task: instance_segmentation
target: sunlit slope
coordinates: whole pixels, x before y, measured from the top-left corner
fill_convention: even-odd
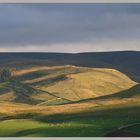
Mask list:
[[[45,83],[45,85],[53,84],[53,82],[56,82],[62,79],[60,78],[63,77],[68,74],[77,73],[82,71],[84,70],[79,71],[79,69],[73,66],[65,65],[67,66],[63,66],[45,67],[46,66],[40,67],[35,67],[20,69],[14,70],[12,74],[12,78],[9,81],[3,82],[0,83],[0,101],[6,101],[19,103],[32,104],[32,105],[39,104],[43,103],[47,101],[48,103],[46,104],[52,104],[52,102],[56,104],[59,103],[66,103],[69,101],[66,99],[61,98],[58,96],[56,96],[51,93],[44,91],[41,90],[36,88],[39,84],[41,84]]]
[[[14,71],[13,76],[9,81],[2,83],[0,83],[0,101],[5,101],[35,105],[56,105],[61,104],[72,103],[73,101],[77,101],[85,99],[93,98],[101,96],[109,95],[115,93],[128,89],[136,85],[137,83],[133,81],[124,74],[118,71],[113,69],[101,68],[95,68],[79,67],[68,65],[64,65],[66,66],[40,67],[35,67],[23,69],[21,69]]]
[[[124,90],[116,93],[110,94],[112,95],[107,95],[101,96],[95,99],[92,100],[108,100],[106,101],[111,100],[121,100],[119,101],[123,100],[130,101],[135,101],[140,102],[140,84],[138,84],[134,86],[129,89]]]
[[[100,96],[107,95],[121,91],[129,88],[135,85],[136,83],[130,79],[125,75],[118,71],[117,70],[109,69],[101,68],[103,69],[86,69],[88,70],[80,73],[66,75],[65,79],[59,81],[53,84],[50,84],[49,86],[45,85],[43,86],[38,86],[41,90],[50,92],[51,93],[60,97],[73,101],[96,97]]]

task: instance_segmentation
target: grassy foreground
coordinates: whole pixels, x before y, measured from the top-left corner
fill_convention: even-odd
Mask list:
[[[121,107],[123,106],[113,107],[111,106],[107,108],[97,109],[95,109],[97,110],[92,112],[93,108],[90,108],[87,112],[87,113],[83,112],[82,111],[80,115],[73,114],[69,115],[71,117],[68,117],[64,114],[59,114],[56,116],[52,116],[52,120],[48,120],[47,115],[46,117],[30,119],[23,119],[5,120],[0,122],[0,136],[3,137],[99,137],[103,136],[107,133],[119,127],[130,123],[139,122],[140,115],[139,110],[140,110],[140,106],[138,105],[128,105],[128,106]],[[139,127],[134,127],[133,132],[135,128],[138,135],[139,133]]]

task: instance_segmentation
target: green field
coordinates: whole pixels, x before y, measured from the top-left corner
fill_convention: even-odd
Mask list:
[[[115,108],[117,107],[110,107],[106,108],[98,109],[97,108],[95,112],[91,112],[95,109],[93,108],[89,108],[85,116],[85,112],[81,112],[80,116],[72,115],[70,116],[72,117],[66,117],[66,115],[57,116],[53,117],[52,115],[52,119],[48,120],[47,117],[38,118],[30,119],[21,119],[9,120],[1,121],[0,124],[0,136],[3,137],[9,137],[14,136],[19,137],[17,136],[30,137],[34,136],[41,137],[77,137],[81,136],[83,137],[104,136],[106,133],[119,127],[127,124],[139,121],[140,115],[139,111],[140,107],[140,106],[136,105],[137,106],[131,106],[121,107]],[[139,127],[138,129],[135,133],[139,134]],[[131,129],[128,130],[131,131]]]

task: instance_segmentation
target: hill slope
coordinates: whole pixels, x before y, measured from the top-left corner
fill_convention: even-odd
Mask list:
[[[99,97],[99,96],[108,95],[130,88],[135,85],[138,84],[127,77],[127,76],[117,70],[111,69],[101,68],[103,69],[97,68],[77,67],[75,66],[67,65],[65,66],[43,67],[36,67],[23,69],[14,71],[13,76],[9,81],[0,84],[0,101],[7,101],[11,102],[20,103],[40,105],[46,105],[63,104],[90,98]]]
[[[53,84],[49,86],[41,86],[38,88],[44,91],[47,91],[56,95],[60,97],[62,97],[72,101],[80,100],[90,98],[96,97],[104,95],[107,95],[127,89],[135,85],[136,83],[132,81],[126,76],[120,72],[112,69],[107,69],[103,68],[105,69],[89,69],[86,71],[81,73],[75,74],[70,74],[66,76],[66,79],[60,81]]]

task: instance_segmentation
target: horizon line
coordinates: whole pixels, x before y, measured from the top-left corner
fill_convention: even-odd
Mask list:
[[[96,51],[82,52],[46,52],[48,51],[44,52],[35,52],[37,51],[33,52],[35,51],[29,52],[31,51],[25,52],[21,52],[19,51],[15,52],[17,51],[13,52],[12,51],[10,52],[6,51],[8,52],[4,51],[6,52],[0,52],[0,54],[5,53],[52,53],[57,54],[55,53],[60,54],[75,54],[88,53],[105,53],[118,52],[140,52],[140,50],[118,50],[116,51]]]

